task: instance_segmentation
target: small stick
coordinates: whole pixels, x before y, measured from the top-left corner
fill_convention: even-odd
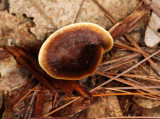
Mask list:
[[[140,51],[142,55],[146,58],[149,54],[142,50],[138,44],[127,34],[125,34],[126,38]],[[148,61],[151,65],[152,67],[159,76],[160,76],[160,68],[150,59],[148,59]]]
[[[85,0],[82,0],[81,5],[80,3],[80,7],[77,13],[75,18],[74,23],[76,23],[79,16],[82,10],[82,7]]]
[[[142,54],[143,53],[135,48],[122,44],[115,42],[114,45],[114,47],[116,47],[128,50]],[[154,56],[155,57],[151,57],[157,60],[160,60],[159,58]],[[159,54],[160,56],[160,53],[158,53]],[[152,52],[151,51],[151,53],[152,53]],[[148,53],[148,55],[149,55],[149,54]]]
[[[117,23],[115,19],[109,14],[111,13],[109,13],[101,6],[97,0],[93,0],[94,3],[97,4],[97,5],[103,12],[111,21],[112,23],[116,24]]]
[[[136,58],[141,55],[137,53],[131,53],[133,54],[126,55],[115,59],[104,62],[100,64],[100,66],[109,64],[118,62],[122,61],[126,61],[131,59]]]
[[[30,104],[27,109],[26,112],[25,117],[24,115],[24,119],[29,119],[32,113],[33,109],[33,105],[35,98],[37,94],[37,92],[36,90],[33,94],[32,98],[30,102]]]
[[[136,7],[134,11],[136,11],[139,7],[140,9],[140,5],[141,7],[143,2],[141,0],[138,5]]]
[[[116,87],[113,87],[113,88],[105,88],[107,90],[119,91],[119,92],[123,92],[123,93],[133,93],[128,91],[121,90],[121,88],[123,88],[123,87],[119,87],[119,89],[117,89]],[[153,97],[152,95],[146,96],[146,95],[140,95],[141,97],[149,98],[149,99],[157,100],[157,97],[155,97],[155,96]],[[75,97],[71,97],[71,98],[66,98],[64,100],[70,100],[70,99],[75,99]],[[134,87],[126,87],[126,89],[134,89]],[[145,93],[146,92],[140,91],[140,93]],[[136,89],[141,88],[141,87],[136,87]],[[100,93],[99,96],[96,97],[101,97]],[[95,95],[93,94],[93,97],[95,97]],[[149,87],[147,86],[143,88]],[[160,88],[160,87],[157,87],[157,88]],[[151,96],[150,98],[149,96]],[[108,96],[108,94],[107,95]],[[125,88],[125,87],[124,87]],[[153,88],[153,87],[152,87]],[[117,94],[117,93],[116,94]],[[148,93],[147,93],[148,94]]]
[[[127,90],[140,89],[148,89],[146,88],[151,89],[160,89],[160,86],[144,86],[140,87],[114,87],[104,88],[107,89],[114,89],[112,90],[117,89]]]
[[[116,89],[116,87],[114,88],[115,87],[111,88],[106,88],[104,89],[117,91],[124,92],[128,92],[129,94],[129,91],[125,91],[122,89],[122,90],[120,89]],[[140,96],[143,97],[154,100],[156,100],[160,99],[156,96],[154,96],[152,95],[151,97],[142,95]],[[142,93],[146,93],[144,91],[138,90],[138,92]],[[135,88],[133,87],[128,87],[133,90],[132,88]],[[124,87],[120,87],[118,88],[123,88]],[[148,87],[147,85],[145,88]],[[126,88],[128,88],[127,86]],[[138,87],[137,86],[137,88],[138,88]],[[140,86],[140,88],[141,88],[141,87]],[[160,87],[159,86],[159,88],[160,88]],[[157,99],[157,98],[158,98],[159,99]]]
[[[129,50],[132,51],[139,53],[141,53],[141,52],[137,50],[137,49],[123,44],[117,43],[115,41],[114,46],[116,47]]]
[[[96,97],[107,96],[119,96],[122,95],[120,96],[125,95],[141,95],[139,96],[143,95],[152,96],[152,94],[148,93],[136,93],[129,92],[125,93],[109,93],[97,94],[93,94],[92,97]],[[78,97],[73,97],[69,98],[65,98],[64,100],[69,100],[77,98]]]
[[[149,5],[152,10],[160,17],[160,8],[157,7],[154,3],[149,0],[142,0],[145,4]]]
[[[37,84],[33,89],[28,91],[29,92],[25,94],[13,107],[15,107],[22,101],[34,90],[36,90],[40,88],[40,84]],[[33,91],[36,92],[38,91]]]
[[[145,75],[141,75],[129,74],[125,74],[121,76],[136,78],[137,78],[145,80],[159,82],[160,84],[160,80],[156,79],[157,77]],[[104,73],[107,75],[118,75],[118,73]]]
[[[123,65],[129,63],[134,61],[132,60],[136,60],[134,59],[130,59],[130,60],[117,64],[114,65],[110,67],[103,70],[105,73],[107,71],[115,68]]]

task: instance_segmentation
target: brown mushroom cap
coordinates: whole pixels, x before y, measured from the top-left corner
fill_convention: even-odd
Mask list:
[[[51,35],[49,37],[43,44],[40,50],[39,55],[39,63],[42,68],[52,77],[57,79],[74,80],[79,80],[87,76],[89,76],[93,74],[97,69],[102,59],[103,55],[104,52],[108,51],[112,48],[113,44],[113,40],[111,36],[106,30],[99,26],[95,24],[91,23],[77,23],[75,24],[69,25],[62,28],[58,30]]]

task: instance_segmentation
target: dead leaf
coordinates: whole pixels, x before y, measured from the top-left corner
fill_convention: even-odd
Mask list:
[[[28,18],[25,17],[21,14],[19,14],[15,16],[11,14],[10,14],[6,11],[0,11],[0,45],[22,45],[33,46],[36,42],[37,44],[37,41],[35,37],[29,30],[30,27],[34,26],[33,22]]]
[[[152,47],[159,43],[160,41],[160,17],[158,16],[154,13],[152,13],[151,19],[149,23],[149,27],[148,25],[146,32],[145,33],[145,40],[144,38],[145,43],[148,47]]]
[[[139,105],[144,108],[151,109],[160,105],[160,101],[153,100],[140,97],[136,97],[135,99],[134,97],[134,102],[135,102]]]
[[[5,111],[4,111],[2,119],[16,119],[14,116],[13,110],[13,106],[12,97],[8,95],[10,94],[8,93],[7,93],[5,101]]]
[[[150,109],[144,109],[142,115],[145,116],[156,117],[160,117],[160,106]]]
[[[0,52],[2,55],[0,57],[1,57],[0,62],[0,75],[1,73],[0,82],[0,93],[3,93],[1,92],[6,91],[19,85],[27,81],[28,80],[29,72],[25,69],[21,67],[18,67],[16,66],[17,64],[16,60],[13,57],[13,56],[6,52],[7,51],[1,50]]]
[[[91,106],[87,109],[87,117],[90,118],[94,118],[109,117],[116,117],[123,116],[122,110],[121,110],[118,100],[116,96],[108,96],[106,97],[102,97],[101,100],[100,100],[96,103]],[[110,93],[108,92],[112,93],[110,91],[106,91],[106,93]]]
[[[69,24],[73,23],[79,10],[82,0],[74,1],[76,0],[60,0],[62,1],[56,0],[44,0],[46,1],[41,0],[35,1],[37,0],[25,0],[27,1],[21,0],[11,0],[10,2],[9,0],[10,8],[10,13],[21,14],[26,14],[27,17],[32,17],[35,24],[35,27],[31,28],[31,32],[35,35],[38,40],[44,40],[46,34],[54,31],[56,26],[58,29]],[[98,24],[105,28],[109,28],[113,25],[110,21],[92,0],[85,0],[82,6],[82,9],[77,19],[77,22],[90,22]],[[121,20],[131,13],[137,5],[139,1],[137,0],[126,0],[125,2],[122,0],[106,0],[108,1],[103,0],[99,0],[100,4],[107,10],[119,21]],[[55,25],[55,26],[53,26],[53,22]]]

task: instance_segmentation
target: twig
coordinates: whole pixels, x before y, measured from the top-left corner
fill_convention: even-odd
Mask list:
[[[157,89],[155,88],[160,89],[160,86],[153,86],[149,87],[151,86],[147,86],[145,87],[120,87],[116,88],[118,87],[115,87],[111,88],[113,87],[109,88],[105,88],[103,89],[110,90],[117,91],[125,93],[130,93],[132,92],[121,90],[122,89],[128,89],[126,90],[131,89],[129,90],[138,89],[144,89],[148,88],[149,89],[150,88]],[[150,94],[149,96],[142,95],[146,92],[140,91],[140,93],[143,94],[139,96],[144,97],[154,100],[156,100],[158,99],[154,97]],[[77,97],[73,97],[69,98],[64,98],[64,100],[69,100],[74,99]],[[99,94],[97,97],[101,97],[103,95]],[[96,97],[93,93],[93,95],[91,96]],[[124,94],[120,94],[118,95],[122,95]],[[117,92],[115,95],[118,94]],[[108,95],[109,94],[105,95],[108,96]],[[148,92],[147,94],[149,94]],[[150,96],[152,97],[149,97]]]
[[[109,14],[111,13],[109,13],[99,4],[97,0],[93,0],[94,3],[97,4],[97,5],[103,12],[111,21],[112,23],[116,24],[117,23],[115,19]]]
[[[139,25],[140,21],[142,21],[143,16],[145,16],[148,12],[150,9],[148,6],[143,6],[142,9],[139,9],[132,13],[128,16],[122,21],[115,24],[109,31],[113,38],[117,38],[127,33],[130,33],[133,29]]]
[[[143,95],[152,96],[152,94],[148,93],[136,93],[129,92],[125,93],[110,93],[96,94],[91,95],[94,97],[110,96],[116,96],[129,95],[140,95],[138,96]],[[64,100],[69,100],[77,98],[78,97],[73,97],[69,98],[65,98]],[[160,99],[159,98],[159,100],[160,100]]]
[[[43,84],[42,87],[36,98],[35,107],[34,113],[34,117],[41,117],[43,112],[44,105],[45,91],[45,87]]]
[[[60,110],[61,109],[62,109],[67,106],[80,99],[81,99],[81,97],[77,97],[77,98],[65,104],[60,107],[59,107],[56,109],[44,115],[43,117],[46,117]]]
[[[122,61],[126,61],[131,59],[136,58],[141,55],[137,53],[131,53],[133,54],[126,55],[112,60],[106,61],[100,64],[100,66],[109,64],[118,62]]]
[[[76,23],[79,16],[82,10],[82,7],[85,0],[82,0],[81,5],[80,3],[80,7],[77,13],[75,18],[74,23]]]
[[[33,110],[33,105],[35,98],[35,97],[37,93],[37,92],[36,90],[33,94],[32,98],[30,102],[30,104],[27,109],[26,112],[25,117],[24,115],[24,119],[29,119]]]
[[[134,11],[135,11],[139,8],[141,7],[143,2],[141,0],[138,5],[136,7]]]
[[[149,99],[152,99],[152,100],[158,100],[158,99],[160,100],[159,98],[156,97],[156,96],[150,95],[151,97],[148,96],[145,96],[145,95],[140,95],[141,97],[144,97]],[[104,88],[108,90],[120,91],[119,92],[126,92],[126,93],[131,93],[129,91],[125,91],[120,89],[116,89],[116,87],[115,88]],[[138,90],[139,93],[146,93],[143,91]],[[128,88],[133,90],[132,88],[134,88],[134,87],[126,87],[126,88]],[[123,88],[123,87],[119,87],[119,88]],[[149,86],[146,86],[145,88]],[[138,87],[135,87],[138,88]],[[125,87],[124,87],[125,88]],[[141,87],[140,88],[141,88]],[[153,87],[152,88],[153,88]],[[159,87],[160,88],[160,87]],[[143,88],[142,88],[143,89]],[[136,89],[137,90],[137,89]]]
[[[137,49],[123,44],[117,43],[115,41],[114,46],[116,47],[129,50],[132,51],[139,53],[141,53],[141,52],[137,50]]]
[[[147,86],[143,84],[138,82],[139,81],[134,80],[130,78],[124,78],[127,79],[129,81],[130,81],[141,86]],[[156,92],[159,92],[160,93],[159,91]]]
[[[15,107],[28,96],[33,90],[38,89],[39,89],[39,85],[41,84],[37,84],[33,89],[28,91],[29,92],[25,94],[13,107]],[[38,91],[33,91],[36,92]]]
[[[151,89],[160,89],[160,86],[144,86],[140,87],[114,87],[104,88],[107,89],[121,89],[126,90],[124,89],[128,90],[139,89],[148,89],[146,88]]]
[[[17,61],[30,71],[33,73],[31,74],[34,74],[37,80],[38,80],[43,84],[54,92],[56,92],[56,90],[52,84],[48,82],[51,80],[49,77],[47,77],[48,79],[46,80],[46,77],[44,77],[49,75],[41,75],[46,73],[42,73],[44,72],[40,67],[38,63],[35,58],[31,55],[29,55],[22,50],[22,48],[16,47],[6,47],[6,50],[15,56]]]
[[[154,100],[160,100],[160,98],[154,95],[150,95],[151,97],[143,95],[142,97]],[[141,90],[137,89],[137,91],[140,93],[145,93]],[[154,90],[154,89],[153,88],[153,90]]]
[[[142,75],[128,74],[125,74],[121,76],[136,78],[137,78],[150,81],[154,81],[160,83],[160,80],[156,79],[158,77],[150,76]],[[118,75],[118,73],[106,73],[106,75]]]
[[[132,61],[136,59],[130,59],[130,60],[117,64],[114,65],[109,67],[109,68],[104,69],[103,71],[106,72],[107,71],[115,68],[128,63],[132,62],[134,62]]]
[[[146,58],[149,54],[142,50],[138,44],[127,34],[125,34],[126,38],[140,51],[142,55]],[[160,70],[158,66],[150,59],[148,59],[149,64],[150,63],[152,67],[159,76],[160,76]]]
[[[142,54],[143,53],[135,48],[122,44],[115,42],[114,45],[114,47],[116,47],[128,50]],[[160,59],[159,58],[154,56],[154,57],[151,58],[153,59],[154,58],[155,59],[160,61]],[[160,53],[158,53],[159,54],[160,56]],[[151,53],[152,53],[152,52],[151,51]]]
[[[160,17],[160,8],[159,8],[153,3],[149,0],[142,0],[145,4],[149,5],[152,10]]]
[[[109,93],[103,94],[94,94],[93,97],[107,96],[111,96],[116,95],[116,96],[121,95],[147,95],[151,96],[153,94],[147,93],[134,93],[128,92],[130,93],[111,93],[107,94]]]

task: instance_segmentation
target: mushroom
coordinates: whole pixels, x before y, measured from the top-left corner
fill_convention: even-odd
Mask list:
[[[48,37],[48,38],[42,45],[40,50],[38,60],[39,58],[39,63],[43,70],[44,70],[52,77],[57,79],[72,80],[79,80],[87,76],[94,74],[94,73],[97,69],[102,59],[103,55],[103,53],[108,51],[112,48],[113,44],[113,40],[110,34],[103,28],[98,25],[91,23],[75,23],[77,24],[72,24],[64,27],[58,30]]]

